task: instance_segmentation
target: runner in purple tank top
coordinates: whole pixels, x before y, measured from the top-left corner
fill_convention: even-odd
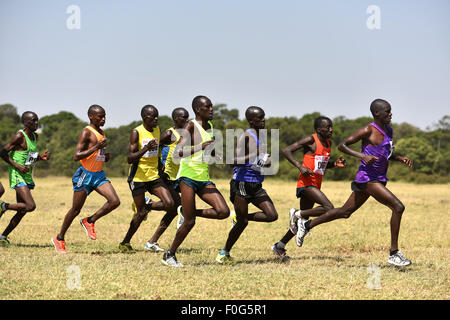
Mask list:
[[[375,156],[377,159],[375,163],[369,165],[363,160],[361,160],[361,164],[355,179],[355,183],[365,183],[376,180],[382,182],[388,181],[386,175],[388,167],[388,158],[392,155],[393,149],[392,130],[390,126],[386,124],[386,129],[387,133],[382,129],[374,122],[368,124],[373,127],[383,134],[384,137],[382,142],[378,145],[374,145],[368,144],[363,142],[362,147],[362,152],[363,154]]]
[[[376,99],[371,103],[370,110],[374,118],[373,122],[362,128],[342,142],[338,147],[339,150],[347,154],[361,159],[361,164],[352,187],[353,191],[349,198],[342,207],[329,210],[327,213],[301,226],[299,226],[305,234],[314,227],[320,224],[341,218],[349,218],[351,214],[361,207],[371,195],[376,200],[393,210],[390,222],[391,236],[390,255],[389,253],[388,263],[398,266],[406,266],[411,264],[410,260],[406,259],[398,249],[398,240],[401,218],[405,208],[403,204],[391,191],[386,188],[387,179],[386,174],[388,167],[388,160],[398,161],[412,168],[412,161],[406,157],[393,154],[392,131],[389,125],[392,117],[391,108],[390,104],[386,101],[381,99]],[[348,147],[349,146],[362,140],[362,152],[358,152]]]

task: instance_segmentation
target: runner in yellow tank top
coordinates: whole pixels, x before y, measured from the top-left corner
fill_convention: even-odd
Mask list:
[[[159,168],[160,130],[158,126],[158,109],[152,105],[146,105],[141,110],[142,125],[134,129],[131,133],[127,160],[130,165],[128,181],[129,185],[136,208],[136,213],[131,220],[129,228],[123,240],[119,245],[119,251],[125,253],[133,253],[135,252],[130,243],[131,239],[150,210],[159,211],[167,211],[161,221],[159,226],[153,235],[145,245],[145,249],[156,252],[160,252],[165,251],[156,243],[159,238],[167,228],[176,215],[176,206],[170,190],[165,183],[159,176]],[[146,203],[145,196],[146,191],[158,197],[161,201]]]
[[[50,240],[58,253],[67,253],[65,246],[65,234],[76,216],[80,213],[87,197],[94,190],[104,197],[107,202],[92,215],[80,220],[81,225],[90,239],[96,240],[97,236],[95,232],[94,223],[99,219],[109,213],[120,205],[120,201],[111,183],[106,178],[103,168],[103,162],[109,161],[110,154],[106,152],[106,137],[101,127],[105,124],[106,114],[104,108],[98,105],[92,105],[88,110],[88,115],[90,124],[82,130],[73,157],[74,161],[80,161],[82,166],[77,170],[72,179],[74,193],[72,206],[66,214],[59,233]]]
[[[175,253],[194,225],[196,216],[213,219],[224,219],[228,217],[230,212],[225,200],[214,184],[209,179],[208,164],[203,161],[203,150],[213,143],[213,137],[211,133],[212,125],[210,121],[213,117],[213,107],[210,99],[204,96],[198,96],[193,99],[192,106],[195,115],[195,119],[187,124],[181,135],[180,140],[175,150],[176,155],[183,157],[178,174],[181,192],[181,200],[183,211],[184,220],[177,232],[169,250],[163,256],[162,262],[167,265],[177,267],[182,267],[183,265],[177,261]],[[204,201],[213,207],[206,209],[196,209],[195,204],[195,196],[196,194]]]
[[[179,217],[182,217],[181,210],[181,201],[179,183],[177,177],[180,166],[180,159],[175,159],[174,154],[175,149],[181,137],[181,133],[188,122],[189,112],[184,108],[180,107],[173,110],[172,114],[173,126],[164,132],[161,136],[161,143],[163,146],[161,150],[161,157],[162,171],[161,176],[171,192],[177,208],[177,212],[181,215]],[[182,222],[180,218],[177,220],[177,228],[179,228]]]
[[[174,151],[181,137],[180,133],[187,124],[189,115],[188,111],[184,108],[179,107],[173,110],[172,114],[172,118],[175,124],[161,135],[161,143],[163,146],[165,156],[164,160],[161,154],[161,161],[163,165],[163,172],[162,176],[165,181],[173,183],[175,188],[177,186],[176,182],[178,173],[180,166],[180,162],[174,159]]]

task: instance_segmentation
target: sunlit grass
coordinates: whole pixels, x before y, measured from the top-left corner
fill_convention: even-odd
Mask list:
[[[298,201],[295,197],[295,182],[269,180],[264,183],[264,187],[272,198],[279,213],[279,220],[269,224],[251,222],[231,252],[236,262],[233,266],[218,265],[214,258],[224,245],[230,226],[230,219],[219,221],[198,218],[195,226],[177,253],[178,260],[186,266],[180,269],[169,268],[161,264],[162,255],[147,252],[142,248],[154,231],[162,216],[163,212],[151,212],[147,221],[143,223],[132,240],[132,245],[139,251],[135,254],[119,254],[117,248],[127,231],[131,216],[131,196],[125,179],[111,178],[122,203],[120,207],[96,223],[98,240],[93,241],[87,238],[78,221],[83,217],[90,215],[103,203],[104,199],[95,192],[89,197],[82,212],[66,234],[67,255],[57,255],[49,239],[57,233],[72,200],[71,178],[59,177],[36,178],[37,188],[32,192],[38,207],[36,211],[27,215],[9,237],[11,247],[0,247],[2,267],[0,271],[0,296],[4,299],[450,299],[450,286],[448,261],[450,244],[448,223],[449,219],[450,185],[417,185],[391,182],[388,186],[406,206],[400,233],[400,249],[414,264],[406,269],[391,268],[387,263],[390,238],[389,226],[390,210],[371,199],[348,220],[340,220],[319,226],[306,239],[302,248],[298,248],[293,240],[287,246],[289,261],[280,263],[271,252],[270,247],[287,232],[289,207],[298,207]],[[342,205],[350,193],[350,183],[324,181],[323,190],[336,207]],[[176,231],[175,220],[158,242],[163,248],[168,249]],[[229,180],[216,180],[216,184],[229,204]],[[14,212],[9,211],[0,219],[0,232],[5,228]],[[8,189],[2,199],[11,202],[15,201],[14,191]],[[374,276],[379,277],[380,288],[375,289],[370,284]],[[79,270],[80,277],[74,288],[72,270]],[[198,199],[198,206],[205,205]]]

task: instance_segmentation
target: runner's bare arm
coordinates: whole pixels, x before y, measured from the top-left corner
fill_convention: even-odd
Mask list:
[[[106,138],[103,139],[94,144],[90,147],[89,146],[91,139],[91,134],[93,135],[90,130],[85,128],[86,129],[83,129],[79,137],[75,150],[73,159],[75,160],[73,161],[78,161],[83,159],[89,156],[93,153],[99,149],[105,148],[106,146]]]
[[[327,167],[327,169],[329,169],[337,167],[346,167],[346,161],[341,154],[336,161],[332,162],[328,162]]]
[[[406,157],[394,154],[389,158],[389,160],[396,161],[397,161],[406,165],[411,168],[413,167],[413,163],[412,160]]]
[[[180,135],[180,139],[174,151],[174,154],[182,158],[187,157],[201,150],[203,150],[212,143],[214,142],[214,140],[210,140],[198,145],[193,145],[192,139],[194,132],[194,124],[191,120],[182,131]]]
[[[129,146],[127,161],[129,164],[137,162],[147,151],[153,148],[157,145],[158,142],[156,140],[152,140],[148,143],[140,150],[139,149],[139,134],[137,130],[133,130],[130,135],[130,139]]]
[[[0,152],[0,156],[4,161],[12,166],[18,170],[22,173],[25,173],[29,171],[29,167],[24,165],[21,165],[13,161],[9,154],[10,151],[15,150],[17,151],[24,150],[23,145],[25,138],[22,133],[18,132],[11,138],[10,142],[7,143]]]
[[[166,145],[170,144],[172,142],[171,138],[172,136],[172,132],[171,130],[167,130],[163,132],[160,137],[160,144],[163,145],[163,144]]]
[[[301,139],[285,148],[282,153],[290,163],[294,165],[303,175],[310,175],[313,173],[311,169],[308,168],[303,166],[300,162],[296,160],[293,153],[298,150],[312,145],[315,141],[312,135]]]
[[[250,158],[249,150],[248,146],[249,138],[245,133],[241,135],[237,141],[237,144],[234,150],[234,160],[231,166],[242,166],[249,162]]]
[[[50,160],[50,152],[47,150],[45,150],[44,153],[40,154],[39,153],[38,160],[42,160],[46,161]]]
[[[361,159],[370,165],[376,162],[378,158],[372,155],[366,155],[360,152],[358,152],[348,147],[348,146],[356,143],[362,140],[368,140],[372,132],[371,130],[371,126],[368,125],[358,130],[355,133],[348,137],[342,142],[338,145],[338,149],[342,152],[347,154]]]

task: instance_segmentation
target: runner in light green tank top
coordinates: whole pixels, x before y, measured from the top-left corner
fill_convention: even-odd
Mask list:
[[[181,134],[181,138],[174,152],[174,156],[182,157],[179,170],[178,177],[181,193],[182,215],[182,222],[168,251],[164,253],[162,261],[163,264],[176,267],[182,267],[183,265],[177,261],[175,253],[194,225],[197,216],[212,219],[224,219],[228,217],[230,212],[225,200],[222,195],[216,187],[210,180],[208,165],[204,156],[204,150],[214,143],[213,132],[213,127],[211,121],[213,117],[213,107],[210,99],[204,96],[196,96],[191,104],[196,118],[188,123]],[[205,209],[196,209],[195,204],[195,198],[196,194],[205,202],[211,206],[211,208]]]
[[[8,245],[7,235],[18,225],[27,212],[35,211],[36,205],[30,191],[34,188],[34,184],[32,176],[33,166],[36,161],[49,159],[50,155],[47,149],[43,154],[38,154],[36,146],[38,136],[35,132],[38,127],[38,117],[34,112],[28,111],[22,114],[22,122],[25,128],[18,131],[12,138],[3,148],[0,152],[0,156],[9,166],[9,173],[10,187],[16,191],[18,202],[18,206],[11,206],[6,209],[17,210],[17,214],[13,216],[10,222],[0,237],[0,245]]]
[[[204,151],[203,149],[196,152],[190,156],[182,159],[181,160],[177,178],[184,177],[197,181],[210,181],[209,170],[208,163],[204,161]],[[212,123],[208,119],[208,123],[211,129],[207,131],[194,119],[192,121],[197,129],[201,136],[201,144],[205,143],[208,141],[214,140],[213,129]]]

